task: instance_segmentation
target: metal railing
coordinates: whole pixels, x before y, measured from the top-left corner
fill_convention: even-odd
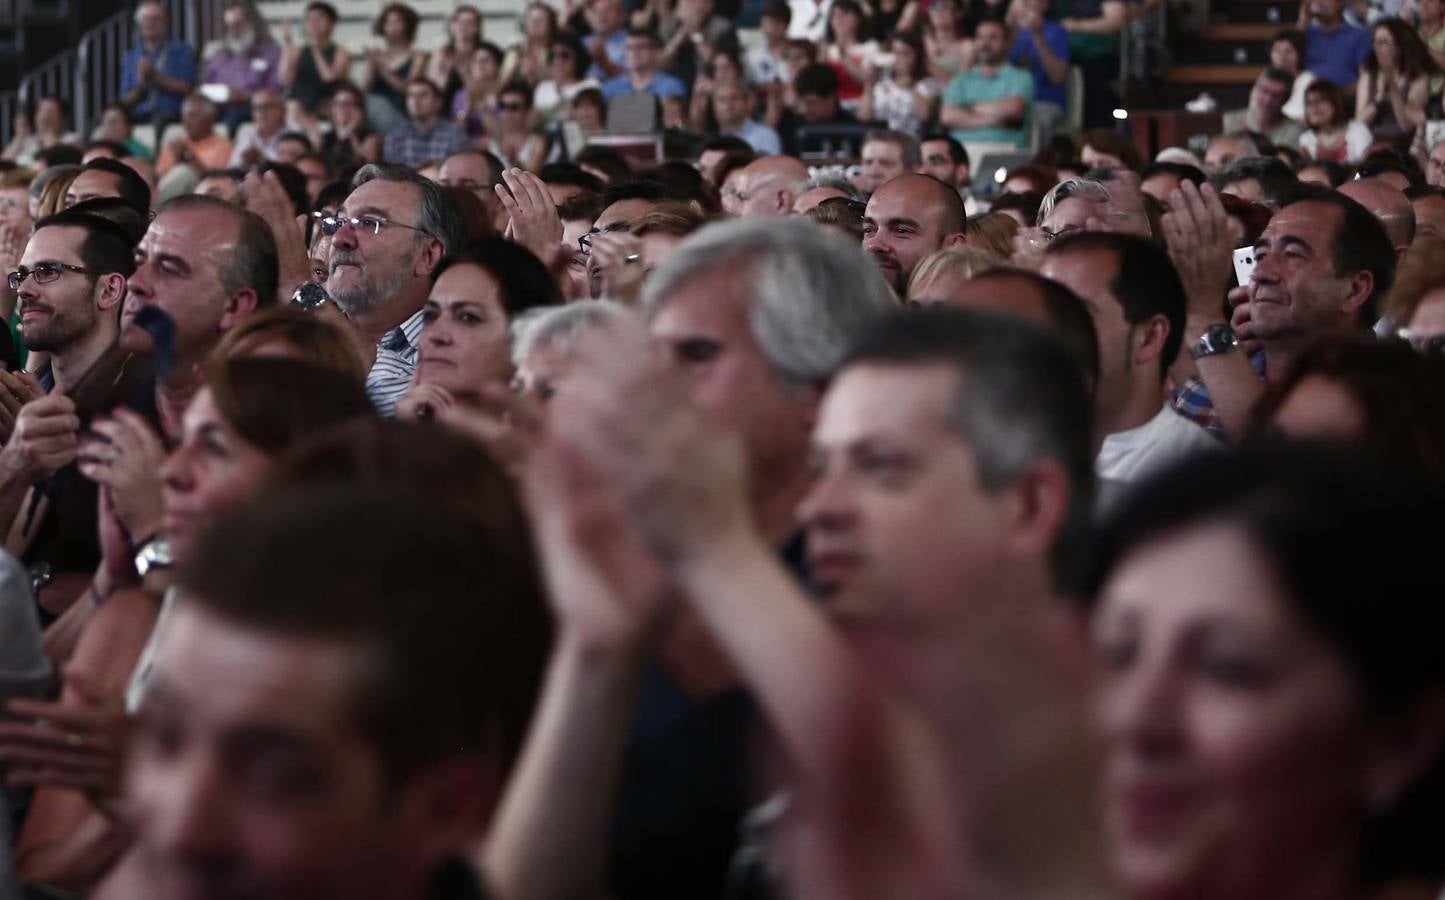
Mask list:
[[[8,143],[13,134],[15,118],[42,96],[59,95],[72,104],[75,129],[84,137],[93,128],[104,108],[118,100],[121,66],[125,54],[136,42],[132,12],[122,11],[102,20],[83,35],[76,48],[59,56],[26,75],[15,93],[0,95],[0,144]],[[172,38],[189,43],[199,56],[207,40],[220,34],[223,0],[165,0],[170,13]]]

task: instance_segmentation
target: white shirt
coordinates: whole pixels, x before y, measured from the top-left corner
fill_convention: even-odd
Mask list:
[[[366,381],[366,391],[373,404],[384,418],[394,417],[396,403],[404,395],[410,384],[416,365],[419,335],[424,325],[423,311],[419,310],[402,323],[389,331],[379,343],[375,361]]]
[[[1219,449],[1223,446],[1201,427],[1177,413],[1166,402],[1158,414],[1146,423],[1133,429],[1107,436],[1094,464],[1099,483],[1097,508],[1106,509],[1128,485],[1142,480],[1162,469],[1198,453]]]

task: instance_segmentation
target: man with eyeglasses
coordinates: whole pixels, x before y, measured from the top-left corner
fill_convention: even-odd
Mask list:
[[[117,346],[120,309],[134,265],[132,238],[118,224],[87,213],[63,212],[39,221],[15,270],[6,274],[9,288],[17,293],[21,334],[29,349],[50,354],[36,377],[0,373],[0,429],[7,441],[0,453],[0,525],[17,534],[25,545],[19,555],[32,572],[50,572],[39,598],[50,613],[60,613],[88,582],[100,559],[97,523],[97,488],[74,467],[81,428],[119,404],[143,405],[151,367]],[[57,476],[41,497],[31,491],[35,482]]]
[[[251,98],[250,108],[255,128],[235,145],[230,162],[232,167],[244,168],[265,160],[274,160],[277,146],[286,131],[284,103],[281,94],[277,91],[268,88],[257,91]]]
[[[461,128],[441,115],[444,102],[442,91],[436,84],[423,77],[414,77],[407,83],[406,102],[409,120],[387,133],[384,143],[384,160],[389,163],[398,163],[414,168],[429,160],[444,159],[464,149],[468,144],[467,136]]]
[[[326,291],[366,339],[377,344],[376,358],[367,380],[367,393],[383,416],[392,416],[415,371],[419,337],[423,324],[422,310],[432,284],[432,274],[445,254],[462,249],[466,238],[465,225],[456,209],[447,201],[440,186],[403,166],[372,164],[358,171],[352,192],[335,215],[321,220],[322,232],[332,236]]]
[[[914,170],[921,174],[928,174],[957,189],[961,189],[970,182],[970,162],[967,151],[963,145],[944,132],[933,132],[924,136],[920,145],[922,161]]]
[[[459,187],[469,191],[479,198],[488,212],[489,218],[500,230],[505,227],[507,221],[494,187],[502,182],[501,175],[504,167],[499,159],[489,151],[470,148],[455,153],[445,158],[440,168],[437,182],[447,187]]]

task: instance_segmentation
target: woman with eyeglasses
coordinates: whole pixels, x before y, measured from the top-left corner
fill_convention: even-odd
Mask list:
[[[454,413],[482,406],[486,384],[509,384],[512,374],[509,328],[514,317],[529,309],[563,303],[562,293],[547,267],[525,248],[510,240],[485,237],[443,260],[434,273],[432,290],[423,308],[423,328],[419,335],[417,363],[411,386],[397,405],[397,418],[436,419],[445,422]]]
[[[489,130],[488,149],[503,162],[504,168],[519,167],[534,173],[538,171],[547,159],[551,143],[549,139],[532,126],[532,92],[523,82],[513,82],[499,91],[495,126]]]
[[[553,128],[567,116],[571,102],[581,92],[588,89],[600,89],[600,82],[585,76],[591,64],[591,57],[580,40],[572,32],[559,32],[552,40],[546,78],[535,85],[532,101],[544,127]]]

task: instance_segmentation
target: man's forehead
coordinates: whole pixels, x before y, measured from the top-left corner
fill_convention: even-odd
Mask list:
[[[362,208],[369,208],[387,212],[394,215],[400,212],[409,212],[415,209],[420,199],[418,187],[409,183],[374,179],[355,188],[347,198],[344,204],[346,210],[352,212]]]
[[[64,262],[71,261],[70,257],[77,256],[77,251],[87,235],[84,229],[71,226],[48,226],[35,231],[27,242],[22,256],[24,260],[37,260],[43,258],[49,258]]]
[[[172,248],[197,248],[201,250],[229,250],[234,243],[235,227],[230,222],[230,217],[222,211],[196,207],[163,211],[151,222],[140,243],[142,248],[153,250]]]
[[[953,404],[961,385],[961,374],[951,365],[941,362],[905,363],[870,361],[847,366],[826,392],[814,436],[815,443],[834,444],[885,436],[902,437],[936,431],[950,430]]]
[[[1287,236],[1299,238],[1311,243],[1328,239],[1334,232],[1340,213],[1332,204],[1312,201],[1304,201],[1286,206],[1271,218],[1261,237],[1262,243]]]

